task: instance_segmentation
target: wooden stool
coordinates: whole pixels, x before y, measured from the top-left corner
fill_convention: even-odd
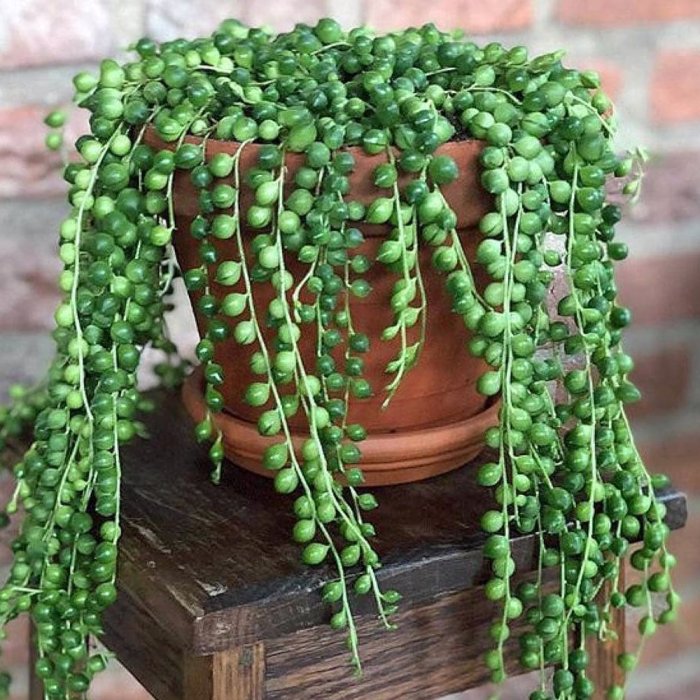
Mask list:
[[[301,565],[299,546],[291,542],[292,498],[276,495],[269,480],[226,465],[220,486],[210,483],[207,452],[195,442],[191,423],[176,394],[154,393],[158,408],[145,419],[152,438],[132,444],[125,453],[118,602],[107,612],[105,643],[157,700],[429,700],[487,682],[482,654],[493,645],[487,631],[497,613],[480,588],[488,578],[489,566],[482,558],[483,535],[477,523],[485,508],[485,491],[475,485],[476,464],[426,482],[375,490],[381,507],[371,513],[384,565],[380,574],[385,588],[397,588],[403,595],[395,631],[384,631],[366,601],[358,627],[365,675],[358,681],[350,668],[343,635],[328,628],[329,608],[318,595],[325,573]],[[593,656],[594,672],[598,687],[606,687],[616,676],[615,658],[625,644],[623,635]],[[515,539],[512,552],[520,572],[534,571],[535,535]],[[664,494],[670,528],[682,527],[686,519],[685,496],[671,490]],[[510,650],[509,671],[517,673],[517,646]],[[33,681],[29,700],[43,698],[38,681]]]

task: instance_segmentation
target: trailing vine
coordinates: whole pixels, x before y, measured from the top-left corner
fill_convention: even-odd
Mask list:
[[[217,355],[223,340],[254,348],[250,366],[257,379],[244,392],[247,403],[259,409],[258,432],[271,440],[262,460],[279,492],[295,496],[293,539],[300,544],[303,563],[330,566],[322,597],[332,607],[330,625],[346,634],[353,665],[362,666],[354,611],[358,596],[371,596],[382,624],[389,627],[401,595],[381,588],[380,562],[366,514],[379,504],[363,487],[362,444],[368,431],[347,418],[354,402],[384,390],[387,410],[407,373],[421,360],[428,310],[420,251],[431,250],[432,266],[444,275],[456,319],[471,331],[469,351],[490,365],[477,384],[484,397],[501,397],[500,422],[484,438],[494,457],[479,469],[477,481],[492,492],[495,505],[483,514],[484,553],[493,571],[484,592],[502,610],[491,627],[493,649],[484,660],[496,683],[506,678],[504,647],[518,619],[521,667],[541,672],[531,700],[589,698],[595,690],[587,672],[591,645],[612,635],[612,609],[628,605],[646,610],[639,625],[643,639],[677,614],[663,506],[654,494],[667,480],[647,472],[634,443],[624,406],[640,397],[629,377],[633,362],[620,343],[631,313],[617,303],[613,266],[628,253],[614,233],[622,211],[605,193],[611,178],[633,176],[624,191],[637,197],[645,154],[619,158],[614,149],[615,115],[595,73],[564,68],[560,51],[530,59],[525,47],[479,46],[429,26],[381,36],[363,28],[345,32],[331,19],[275,36],[228,20],[208,39],[137,42],[132,62],[103,61],[98,76],[82,72],[74,78],[77,104],[90,111],[90,132],[76,141],[80,159],[64,167],[71,213],[60,227],[61,301],[55,315],[56,356],[45,382],[31,390],[13,389],[10,406],[0,411],[0,444],[33,427],[33,442],[14,470],[17,489],[5,512],[24,512],[8,580],[0,592],[2,624],[27,611],[36,625],[37,666],[47,699],[84,697],[106,658],[91,651],[90,638],[102,633],[102,613],[115,599],[120,510],[121,446],[143,432],[137,413],[150,405],[139,392],[136,374],[143,349],[152,346],[167,356],[156,372],[167,387],[179,384],[187,367],[170,341],[164,319],[177,270],[172,251],[173,234],[198,240],[199,264],[181,272],[205,322],[196,352],[204,377],[207,414],[195,429],[196,439],[208,443],[215,482],[220,478],[225,453],[216,415],[224,409],[224,371]],[[372,387],[363,372],[370,341],[353,320],[353,300],[372,294],[364,274],[378,263],[395,279],[390,302],[394,320],[380,338],[396,348],[385,387]],[[480,183],[491,198],[491,210],[480,219],[477,254],[471,257],[444,188],[460,179],[459,165],[440,146],[465,138],[481,140]],[[365,206],[354,199],[349,178],[357,166],[354,147],[382,159],[373,172],[373,184],[386,193]],[[535,532],[539,543],[537,579],[517,580],[510,538]],[[186,230],[177,230],[175,177],[185,177],[197,190],[197,211]],[[365,225],[390,228],[373,261],[363,251]],[[49,148],[62,149],[63,112],[47,116]],[[642,580],[622,591],[620,574],[628,560]],[[302,415],[309,431],[303,444],[294,440],[290,420]],[[555,310],[551,305],[557,274],[567,289]],[[544,569],[558,571],[556,592],[545,591]],[[238,143],[232,154],[208,149],[213,140]],[[310,337],[315,345],[315,364],[311,367],[300,347]],[[625,652],[617,663],[630,671],[637,656]],[[624,698],[624,686],[605,689],[610,700]],[[256,166],[242,168],[242,158],[253,148]],[[667,603],[659,614],[651,600],[658,593]],[[263,304],[258,289],[272,291]]]

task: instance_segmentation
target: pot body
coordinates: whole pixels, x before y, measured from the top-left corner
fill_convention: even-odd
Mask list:
[[[440,432],[439,444],[423,446],[416,458],[445,470],[445,429],[452,432],[450,469],[456,467],[477,451],[484,429],[495,422],[495,411],[476,390],[476,381],[485,368],[483,361],[470,355],[466,346],[471,335],[459,317],[451,311],[451,301],[445,287],[445,276],[431,267],[432,250],[424,246],[419,256],[427,300],[426,342],[416,366],[407,372],[387,409],[381,408],[386,396],[384,388],[393,375],[385,374],[386,365],[400,350],[400,340],[384,341],[380,337],[383,330],[394,323],[390,302],[392,288],[398,277],[377,261],[364,276],[373,290],[364,300],[353,296],[350,305],[355,331],[365,333],[370,340],[370,351],[364,354],[364,377],[370,382],[375,394],[366,399],[351,398],[348,423],[360,422],[368,431],[368,438],[361,443],[364,468],[368,453],[372,453],[372,441],[384,440],[381,461],[386,462],[388,449],[398,452],[389,461],[401,468],[401,442],[389,438],[409,438],[424,433],[425,440],[435,443],[434,434]],[[225,435],[227,455],[236,463],[261,472],[260,458],[267,442],[254,433],[260,410],[243,402],[246,386],[259,379],[250,369],[250,358],[258,348],[257,342],[243,347],[231,339],[216,344],[215,359],[224,369],[225,381],[219,389],[223,395],[229,436]],[[491,202],[479,183],[478,157],[483,145],[479,141],[467,140],[443,145],[437,150],[456,159],[461,177],[441,189],[457,217],[459,234],[468,257],[473,260],[479,236],[476,226]],[[179,265],[184,270],[199,266],[198,242],[189,233],[191,221],[198,213],[197,191],[186,172],[176,171],[173,191],[177,230],[173,240]],[[385,154],[370,156],[357,147],[351,149],[357,165],[349,177],[350,191],[347,200],[367,204],[389,192],[373,185],[373,170],[387,160]],[[241,188],[240,203],[242,213],[254,203],[252,189],[245,184],[245,172],[257,164],[258,145],[246,145],[240,157]],[[365,241],[357,251],[373,260],[390,226],[352,223],[364,233]],[[299,346],[307,371],[315,372],[317,338],[312,324],[304,325]],[[275,293],[270,284],[253,284],[254,302],[261,322]],[[186,405],[200,419],[204,412],[201,390],[192,387],[198,380],[192,378],[185,393]],[[207,141],[206,159],[220,152],[234,154],[240,146],[235,142]],[[235,240],[216,241],[220,260],[240,259]],[[284,264],[298,282],[309,269],[291,253]],[[475,440],[467,439],[463,429],[470,419],[480,433],[468,456],[459,446]],[[302,411],[288,421],[293,432],[301,438],[308,430]],[[304,162],[304,155],[287,154],[288,182]],[[244,291],[242,282],[236,287],[224,287],[212,282],[212,293],[220,298],[233,291]],[[145,142],[157,148],[168,147],[149,132]],[[195,315],[201,333],[207,321],[198,311],[194,294]],[[247,241],[260,232],[243,225],[243,236]],[[262,324],[266,342],[271,345],[274,333]],[[409,344],[418,338],[419,323],[410,331]],[[412,480],[393,475],[389,482]],[[479,287],[484,282],[475,270]],[[335,360],[342,368],[342,355]],[[399,185],[409,180],[401,175]],[[251,451],[251,443],[261,443]]]

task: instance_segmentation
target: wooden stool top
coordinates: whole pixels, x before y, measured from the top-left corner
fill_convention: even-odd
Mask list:
[[[151,439],[134,441],[124,452],[118,599],[105,615],[105,643],[158,700],[240,699],[306,700],[322,686],[327,697],[393,699],[434,697],[483,683],[487,675],[477,658],[490,644],[487,630],[495,612],[476,588],[490,578],[481,550],[485,538],[478,521],[488,505],[487,492],[475,484],[475,473],[487,455],[457,471],[414,484],[374,489],[381,507],[369,513],[379,535],[375,543],[384,563],[379,575],[384,587],[402,592],[399,632],[387,633],[374,621],[370,601],[359,599],[353,608],[361,615],[358,626],[364,651],[374,658],[362,683],[352,684],[342,635],[327,627],[330,610],[321,600],[320,586],[334,574],[328,569],[307,567],[300,562],[300,547],[291,541],[293,498],[275,494],[271,481],[227,464],[218,487],[208,479],[211,469],[206,449],[195,442],[192,423],[175,392],[156,391],[151,394],[157,409],[144,417]],[[514,539],[512,553],[521,574],[536,570],[536,534]],[[658,495],[667,507],[667,524],[673,529],[684,526],[687,516],[685,495],[671,488]],[[611,681],[617,672],[614,656],[625,647],[623,634],[615,644],[596,653],[597,674]],[[43,697],[37,682],[33,682],[29,697]],[[517,673],[513,658],[506,665]],[[431,654],[440,645],[440,657]]]
[[[122,519],[123,529],[118,587],[167,625],[184,648],[201,655],[320,624],[327,620],[329,607],[320,600],[319,588],[326,577],[324,569],[312,569],[300,563],[300,547],[290,540],[293,525],[292,498],[276,494],[269,480],[225,464],[221,485],[210,483],[207,451],[194,441],[193,427],[176,394],[156,392],[157,409],[144,418],[152,438],[138,441],[127,448],[123,468]],[[485,537],[478,525],[487,501],[486,491],[475,484],[475,473],[483,458],[455,472],[418,483],[374,489],[381,506],[369,515],[378,532],[377,547],[383,562],[381,577],[385,586],[398,589],[404,597],[404,606],[483,583],[488,577],[488,567],[482,563],[481,546]],[[671,489],[662,495],[668,509],[668,525],[673,528],[682,527],[686,518],[685,496]],[[534,570],[534,534],[517,538],[512,551],[519,571]],[[107,619],[123,623],[124,612],[118,602]]]

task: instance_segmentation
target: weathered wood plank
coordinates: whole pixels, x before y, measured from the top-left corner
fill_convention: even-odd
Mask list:
[[[185,660],[183,697],[189,700],[262,700],[265,696],[265,646],[261,643],[240,647],[206,656],[190,657]]]
[[[405,610],[397,615],[398,629],[386,632],[375,620],[364,618],[359,625],[363,665],[362,679],[356,678],[349,664],[344,635],[336,633],[324,626],[289,634],[267,643],[267,700],[307,700],[311,698],[342,698],[346,700],[401,700],[412,698],[427,700],[480,685],[488,680],[488,674],[482,661],[483,654],[494,645],[489,636],[489,625],[498,613],[496,604],[485,603],[483,588],[475,588],[442,596],[427,605]],[[508,647],[508,667],[511,673],[517,673],[517,648]]]
[[[262,642],[235,648],[227,652],[219,652],[213,655],[213,700],[228,700],[232,698],[243,700],[262,700],[265,696],[265,687],[266,667],[265,648]]]
[[[616,636],[605,641],[595,640],[590,640],[586,646],[589,656],[589,673],[596,686],[595,700],[604,700],[609,687],[615,684],[624,685],[624,673],[616,663],[617,657],[626,650],[625,644],[626,640],[625,607],[621,608],[613,608],[610,628],[615,631]],[[625,571],[623,566],[618,585],[619,590],[625,590]],[[601,597],[605,600],[612,590],[609,583],[602,588]]]
[[[183,666],[183,689],[180,698],[192,698],[192,700],[211,700],[213,693],[213,655],[207,656],[194,656],[185,658]]]
[[[299,547],[289,540],[294,521],[290,499],[276,494],[268,480],[229,465],[225,467],[222,483],[215,487],[207,478],[210,468],[205,450],[192,439],[192,424],[175,394],[154,393],[159,408],[145,419],[153,440],[136,442],[128,448],[124,461],[123,518],[125,526],[120,586],[145,598],[153,590],[159,598],[166,590],[174,606],[162,613],[190,651],[205,654],[319,625],[328,617],[328,608],[319,600],[318,589],[328,572],[306,568],[299,561]],[[376,490],[381,507],[371,514],[378,531],[377,547],[383,558],[382,578],[403,593],[406,606],[416,605],[446,592],[462,590],[484,582],[485,574],[480,549],[484,536],[477,523],[487,504],[485,491],[474,484],[479,460],[463,469],[422,482]],[[528,535],[515,541],[514,550],[520,571],[532,570],[534,538]],[[685,500],[680,494],[667,495],[670,527],[680,527],[685,521]],[[188,638],[188,619],[194,628]]]
[[[34,672],[35,665],[38,655],[36,648],[36,631],[33,623],[31,622],[29,636],[29,666],[28,670],[29,674],[29,691],[28,700],[44,700],[43,687],[41,682]]]
[[[186,665],[181,640],[172,634],[168,619],[152,615],[154,611],[141,601],[135,599],[127,592],[122,590],[115,605],[109,608],[104,618],[105,634],[102,640],[106,645],[152,695],[160,700],[179,700],[187,696],[183,694]]]

